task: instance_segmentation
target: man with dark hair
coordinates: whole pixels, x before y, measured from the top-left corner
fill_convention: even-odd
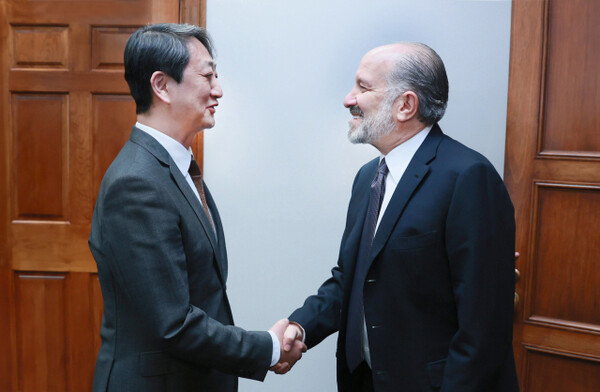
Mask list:
[[[162,24],[143,27],[130,37],[125,48],[125,76],[137,106],[137,120],[129,140],[104,175],[94,212],[89,244],[97,265],[104,302],[104,313],[101,331],[102,343],[96,363],[94,391],[152,392],[157,391],[237,391],[237,376],[263,380],[269,368],[280,373],[286,372],[300,357],[305,345],[299,341],[289,353],[279,349],[288,320],[280,320],[267,332],[250,332],[234,326],[226,291],[227,259],[223,229],[215,203],[202,179],[199,167],[191,154],[190,146],[197,133],[214,126],[214,115],[222,92],[212,55],[212,45],[205,29],[188,25]]]
[[[475,392],[513,392],[518,390],[512,347],[514,272],[514,209],[501,178],[486,158],[442,133],[438,123],[445,111],[448,98],[448,81],[442,60],[430,47],[416,43],[402,43],[376,48],[366,54],[359,65],[354,86],[343,102],[352,114],[348,136],[353,143],[370,143],[382,154],[361,168],[355,178],[337,265],[332,270],[332,276],[289,317],[291,321],[284,338],[284,351],[298,340],[304,340],[310,349],[334,332],[339,331],[337,353],[338,387],[340,391]]]

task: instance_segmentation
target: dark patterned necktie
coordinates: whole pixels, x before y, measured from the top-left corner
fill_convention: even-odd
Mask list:
[[[203,183],[202,176],[199,166],[196,160],[192,157],[189,169],[188,171],[197,190],[200,197],[204,211],[210,223],[213,230],[215,230],[214,225],[208,207]]]
[[[368,261],[378,219],[379,212],[385,191],[385,180],[388,170],[384,157],[380,162],[377,173],[370,186],[370,197],[359,248],[349,302],[348,315],[346,334],[346,356],[350,372],[354,371],[360,364],[364,358],[362,346],[362,333],[364,320],[363,288],[368,269]]]

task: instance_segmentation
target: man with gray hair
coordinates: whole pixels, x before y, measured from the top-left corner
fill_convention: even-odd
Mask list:
[[[332,333],[339,331],[337,350],[338,387],[340,391],[475,392],[518,392],[512,344],[515,222],[513,206],[500,176],[486,158],[444,134],[438,124],[445,111],[448,98],[448,82],[443,62],[434,50],[421,43],[401,43],[375,48],[366,54],[359,65],[354,86],[343,102],[352,115],[348,137],[354,143],[370,143],[382,154],[361,168],[355,178],[337,265],[332,270],[332,276],[289,317],[291,321],[284,338],[284,350],[290,349],[295,341],[303,339],[310,349]]]
[[[104,305],[101,333],[102,343],[97,357],[93,388],[95,392],[233,392],[237,390],[237,376],[263,381],[268,369],[284,374],[300,357],[305,345],[299,341],[291,351],[284,352],[279,348],[289,320],[280,320],[268,331],[250,331],[234,326],[226,290],[228,268],[224,232],[215,202],[202,179],[199,166],[191,153],[190,147],[196,134],[214,126],[216,109],[223,93],[218,79],[211,41],[205,29],[189,25],[159,24],[142,27],[128,39],[124,52],[125,76],[136,104],[137,120],[130,137],[107,171],[102,181],[93,215],[89,245],[97,264]]]

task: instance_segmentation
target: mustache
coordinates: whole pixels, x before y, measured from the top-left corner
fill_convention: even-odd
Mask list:
[[[358,105],[353,105],[349,107],[349,109],[350,113],[354,116],[364,116],[364,114],[363,112]]]

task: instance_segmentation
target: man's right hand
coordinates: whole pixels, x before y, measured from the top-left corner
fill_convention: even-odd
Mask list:
[[[303,332],[301,328],[297,324],[293,323],[289,323],[289,324],[284,334],[283,341],[283,351],[290,351],[294,345],[295,341],[303,341]]]
[[[284,341],[285,337],[284,334],[288,333],[291,337],[291,332],[287,333],[291,326],[298,328],[293,324],[289,324],[288,319],[282,319],[275,324],[270,330],[276,335],[279,340],[281,348],[281,354],[279,362],[269,369],[278,374],[286,374],[302,356],[302,353],[306,352],[307,348],[305,344],[301,340],[295,340],[291,341],[286,345]]]

